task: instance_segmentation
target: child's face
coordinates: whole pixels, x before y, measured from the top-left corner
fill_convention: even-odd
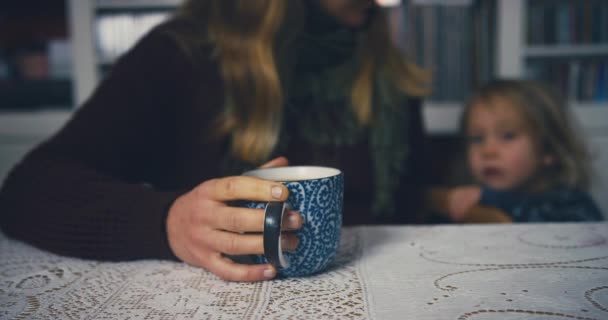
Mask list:
[[[517,112],[516,108],[510,106],[508,102],[501,99],[493,99],[491,107],[479,102],[472,105],[469,115],[466,134],[468,139],[468,161],[473,174],[477,181],[497,190],[525,189],[532,186],[533,181],[541,165],[541,158],[533,139],[523,120]]]

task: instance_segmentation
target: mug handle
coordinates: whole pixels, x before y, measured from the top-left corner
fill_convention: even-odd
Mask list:
[[[263,235],[264,255],[267,261],[276,268],[287,268],[289,265],[289,261],[283,254],[280,238],[281,236],[281,227],[283,216],[290,208],[289,202],[268,202],[265,209],[264,228]]]

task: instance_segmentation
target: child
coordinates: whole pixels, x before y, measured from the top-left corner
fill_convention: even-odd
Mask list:
[[[564,100],[548,88],[534,81],[516,80],[500,80],[488,84],[473,96],[465,108],[461,124],[462,132],[467,142],[466,150],[469,168],[479,186],[463,186],[441,191],[435,190],[435,200],[440,199],[439,204],[453,221],[467,221],[504,222],[595,221],[602,220],[602,214],[586,190],[589,184],[589,156],[584,144],[576,135],[565,111]]]

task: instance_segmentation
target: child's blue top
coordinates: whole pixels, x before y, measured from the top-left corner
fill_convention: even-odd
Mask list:
[[[544,192],[534,193],[524,193],[509,191],[498,191],[483,185],[481,195],[480,204],[488,206],[496,207],[503,210],[512,218],[514,222],[552,222],[599,221],[603,220],[602,213],[590,195],[586,192],[559,187]]]

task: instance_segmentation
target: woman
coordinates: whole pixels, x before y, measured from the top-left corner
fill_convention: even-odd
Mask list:
[[[346,176],[344,223],[400,223],[412,221],[419,193],[416,156],[422,136],[418,98],[427,92],[427,74],[403,60],[390,41],[385,17],[370,0],[195,0],[187,2],[173,20],[153,30],[122,58],[70,122],[58,134],[29,154],[10,174],[0,195],[1,224],[5,234],[57,253],[86,258],[116,260],[152,258],[177,259],[207,269],[226,280],[253,281],[273,278],[276,271],[269,265],[246,265],[233,262],[225,256],[263,253],[261,232],[263,212],[230,206],[231,201],[242,199],[264,201],[287,199],[287,189],[278,183],[238,176],[243,171],[260,165],[277,166],[291,164],[339,166]],[[302,224],[301,217],[292,211],[284,228],[297,230]],[[287,236],[283,247],[289,250],[298,246],[296,237]],[[396,210],[394,203],[397,198],[407,207]]]

